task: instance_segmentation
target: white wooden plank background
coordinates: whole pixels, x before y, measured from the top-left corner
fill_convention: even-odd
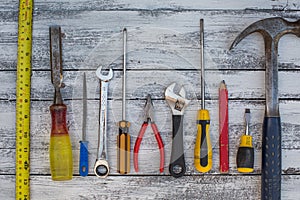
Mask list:
[[[234,51],[229,52],[228,48],[238,33],[255,21],[268,17],[281,16],[293,21],[300,18],[300,4],[298,0],[239,1],[235,0],[219,1],[170,0],[162,1],[130,0],[108,1],[74,0],[70,1],[62,0],[43,1],[37,0],[34,5],[32,79],[31,142],[31,199],[260,199],[261,134],[265,100],[264,95],[264,52],[262,36],[254,34],[244,39]],[[300,179],[300,99],[299,80],[300,58],[300,39],[295,36],[287,35],[282,38],[279,44],[279,92],[282,123],[282,199],[299,199]],[[3,0],[0,5],[0,75],[2,84],[0,84],[0,154],[2,158],[0,165],[0,182],[1,188],[0,199],[15,199],[15,83],[16,77],[18,1],[9,1]],[[64,72],[66,87],[62,90],[68,109],[68,124],[72,142],[74,165],[74,179],[66,182],[52,182],[50,174],[48,152],[50,124],[49,106],[52,104],[53,90],[50,79],[48,26],[54,24],[61,25],[66,37],[63,41]],[[164,173],[158,174],[159,159],[156,142],[151,131],[147,131],[140,152],[140,173],[134,173],[133,166],[130,175],[122,176],[116,173],[116,141],[117,129],[116,122],[120,120],[122,65],[122,39],[121,30],[125,25],[128,29],[128,88],[127,92],[128,104],[128,120],[132,122],[131,133],[133,146],[142,121],[142,109],[147,93],[151,94],[154,100],[156,122],[165,143],[166,160]],[[197,110],[200,106],[199,37],[199,18],[205,19],[205,50],[207,101],[207,106],[211,113],[211,134],[214,147],[214,162],[212,171],[203,175],[193,168],[193,151],[196,133],[195,120]],[[184,123],[184,144],[187,168],[186,176],[176,179],[169,175],[168,168],[171,146],[171,112],[164,99],[164,89],[175,80],[186,87],[191,104],[187,108]],[[112,169],[111,175],[105,180],[96,178],[92,171],[96,156],[99,86],[94,70],[100,65],[113,67],[115,75],[110,85],[109,97],[108,154]],[[223,78],[226,82],[229,90],[230,174],[221,176],[218,169],[218,85]],[[243,114],[245,108],[250,108],[252,113],[251,131],[254,137],[255,157],[255,171],[251,174],[239,174],[236,170],[235,158],[239,140],[244,128]],[[79,142],[81,135],[81,115],[82,77],[84,71],[88,75],[88,136],[90,151],[90,171],[88,177],[80,177],[78,171]]]

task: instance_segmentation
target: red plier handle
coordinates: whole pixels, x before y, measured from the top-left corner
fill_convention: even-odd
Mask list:
[[[136,172],[138,172],[138,154],[141,142],[145,132],[148,126],[148,122],[144,122],[139,132],[139,134],[136,140],[134,148],[134,167]],[[161,137],[157,127],[155,123],[151,123],[151,126],[158,144],[159,149],[160,153],[160,172],[161,174],[164,170],[164,145]]]

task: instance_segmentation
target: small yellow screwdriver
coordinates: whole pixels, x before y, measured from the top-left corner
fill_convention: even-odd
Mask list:
[[[246,130],[244,136],[243,134],[240,141],[240,145],[238,149],[237,156],[237,161],[236,159],[237,165],[237,170],[240,172],[244,173],[248,173],[253,172],[254,168],[253,169],[254,163],[254,149],[252,143],[252,137],[249,133],[250,113],[250,109],[246,109],[245,112]]]
[[[212,147],[210,139],[209,131],[210,125],[210,119],[209,112],[205,107],[205,92],[204,59],[204,38],[203,19],[200,19],[200,55],[201,61],[200,59],[201,71],[202,78],[201,81],[201,87],[202,103],[201,108],[198,112],[197,117],[197,135],[194,152],[194,164],[196,169],[200,172],[208,172],[212,167]]]

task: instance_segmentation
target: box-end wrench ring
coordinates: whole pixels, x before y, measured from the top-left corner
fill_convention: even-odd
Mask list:
[[[97,157],[94,168],[94,172],[98,177],[103,178],[107,177],[109,173],[109,164],[107,160],[107,147],[106,143],[107,133],[107,108],[108,86],[108,82],[112,79],[113,75],[113,71],[111,68],[106,76],[101,73],[102,67],[101,65],[96,71],[96,75],[100,80],[100,98],[99,119],[99,125],[98,144]]]

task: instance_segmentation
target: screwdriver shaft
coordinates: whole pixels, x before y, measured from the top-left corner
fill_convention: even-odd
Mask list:
[[[127,30],[125,27],[123,30],[123,76],[122,93],[122,120],[125,121],[126,121],[126,63],[127,57],[126,59],[127,43]]]
[[[121,174],[126,174],[130,172],[130,137],[129,130],[130,124],[126,119],[126,89],[126,58],[127,34],[127,30],[125,27],[123,30],[123,84],[122,88],[123,92],[122,99],[122,121],[119,122],[119,133],[117,139],[117,146],[118,150],[117,155],[117,171]]]
[[[209,111],[205,109],[205,78],[204,73],[205,75],[204,66],[204,36],[203,19],[200,19],[200,56],[201,78],[201,95],[202,103],[201,108],[198,112],[197,117],[197,136],[195,144],[194,155],[194,164],[196,169],[201,172],[207,172],[211,169],[212,165],[212,149],[209,132],[210,124],[210,118]]]
[[[201,76],[201,100],[202,102],[201,109],[205,109],[205,80],[204,63],[204,24],[203,19],[200,19],[200,60]]]
[[[86,75],[84,72],[83,79],[83,96],[82,100],[83,106],[82,127],[82,140],[85,141],[86,141],[86,126],[87,110],[87,92],[86,79]]]

